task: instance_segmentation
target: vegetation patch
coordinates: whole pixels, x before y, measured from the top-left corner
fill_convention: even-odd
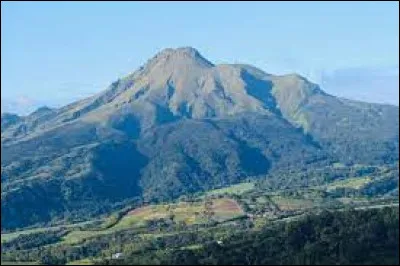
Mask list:
[[[253,189],[254,189],[255,182],[243,182],[245,183],[241,183],[224,188],[217,189],[209,191],[204,194],[207,196],[215,196],[227,194],[238,195],[240,195]]]
[[[73,261],[66,264],[67,265],[94,265],[94,261],[93,261],[89,259],[83,259],[81,260]]]
[[[63,229],[63,228],[70,229],[78,228],[86,226],[95,222],[97,221],[85,221],[87,222],[82,222],[73,224],[61,225],[63,226],[44,227],[29,229],[8,233],[1,234],[1,242],[2,244],[6,242],[11,241],[22,235],[26,235],[39,233],[43,233],[49,231],[59,231]]]
[[[243,215],[244,213],[242,209],[236,201],[231,199],[225,198],[221,198],[223,199],[217,199],[213,201],[212,207],[215,217],[218,221],[222,221],[227,220]]]
[[[1,261],[1,264],[0,265],[39,265],[41,264],[37,262],[25,261],[17,262],[13,261]]]
[[[368,176],[364,177],[354,178],[350,178],[342,180],[338,180],[328,185],[327,188],[328,191],[333,190],[339,188],[345,188],[360,189],[369,183],[372,182],[372,178]]]
[[[289,211],[303,209],[309,209],[313,207],[315,205],[313,200],[307,199],[302,199],[289,197],[279,196],[272,196],[271,198],[274,203],[278,206],[280,210],[285,211]]]

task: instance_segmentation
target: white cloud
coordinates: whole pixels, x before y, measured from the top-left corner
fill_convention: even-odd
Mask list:
[[[21,115],[25,115],[28,114],[33,111],[39,106],[40,106],[40,102],[26,96],[19,96],[13,99],[5,98],[2,97],[1,102],[1,112],[4,113],[6,112],[11,113],[16,113]]]
[[[363,101],[379,103],[385,103],[399,105],[399,66],[393,67],[380,67],[373,68],[369,67],[361,68],[344,68],[331,71],[320,71],[317,78],[322,89],[331,94],[342,97]]]
[[[13,96],[1,97],[1,112],[16,113],[20,115],[26,115],[34,111],[38,108],[43,106],[47,106],[52,108],[56,108],[93,95],[99,91],[99,86],[95,84],[86,84],[75,82],[70,82],[66,83],[63,83],[51,90],[48,90],[47,93],[43,91],[39,92],[34,96],[31,96],[34,94],[26,95],[21,95]]]

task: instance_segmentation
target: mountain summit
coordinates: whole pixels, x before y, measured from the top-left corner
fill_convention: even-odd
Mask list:
[[[56,109],[43,108],[27,116],[2,115],[1,137],[2,227],[15,228],[62,217],[65,211],[80,216],[95,215],[137,197],[148,199],[175,198],[183,194],[235,183],[247,178],[257,178],[279,170],[303,167],[313,164],[328,164],[332,162],[374,164],[398,161],[399,116],[397,106],[364,103],[335,97],[324,92],[319,86],[296,74],[279,76],[270,74],[250,65],[228,64],[214,65],[193,48],[164,49],[135,72],[114,82],[105,90],[93,96]],[[14,211],[17,206],[24,206],[18,216]]]
[[[150,58],[149,63],[162,62],[174,62],[178,64],[182,63],[184,61],[190,61],[195,62],[200,65],[202,65],[205,67],[210,67],[214,66],[214,65],[202,56],[199,51],[194,48],[190,47],[182,47],[174,49],[172,48],[168,48],[164,49],[158,53],[151,59]]]

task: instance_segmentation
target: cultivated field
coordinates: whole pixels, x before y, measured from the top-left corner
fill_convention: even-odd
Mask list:
[[[244,193],[253,189],[254,187],[254,182],[243,182],[245,183],[241,183],[224,188],[217,189],[209,191],[204,194],[207,196],[213,196],[227,194],[231,194],[240,195]]]
[[[316,203],[312,200],[306,199],[300,199],[288,197],[278,196],[272,196],[271,198],[274,203],[278,206],[280,210],[285,211],[297,210],[304,209],[308,209],[312,208],[315,204]]]
[[[372,178],[371,178],[367,176],[365,177],[354,178],[350,178],[343,180],[339,180],[332,183],[328,185],[327,189],[328,191],[331,190],[339,188],[346,188],[359,189],[361,188],[372,181]]]
[[[72,230],[62,238],[62,243],[67,244],[77,244],[81,243],[86,239],[96,236],[110,234],[114,232],[126,229],[139,230],[145,228],[149,221],[157,221],[161,219],[170,220],[176,223],[183,223],[187,225],[200,224],[204,224],[210,218],[216,221],[221,222],[242,216],[244,213],[236,201],[228,198],[211,199],[210,209],[212,213],[211,217],[206,215],[206,210],[205,201],[195,202],[183,202],[167,204],[152,205],[146,206],[131,210],[125,215],[115,224],[107,229],[89,230],[80,229],[81,226],[94,222],[92,221],[63,226]],[[42,232],[50,230],[58,230],[62,227],[58,226],[56,227],[40,228],[21,231],[1,235],[1,242],[10,241],[22,234],[29,234],[38,232]],[[111,217],[103,219],[103,224],[108,223],[108,220],[113,219]]]

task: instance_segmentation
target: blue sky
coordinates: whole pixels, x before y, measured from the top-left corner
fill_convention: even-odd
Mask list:
[[[114,80],[133,71],[160,50],[169,47],[192,46],[199,50],[202,55],[214,63],[248,63],[274,74],[297,72],[322,85],[326,91],[335,95],[368,101],[398,104],[399,28],[399,2],[178,2],[1,2],[1,85],[2,111],[28,112],[40,105],[58,106],[102,90]]]

